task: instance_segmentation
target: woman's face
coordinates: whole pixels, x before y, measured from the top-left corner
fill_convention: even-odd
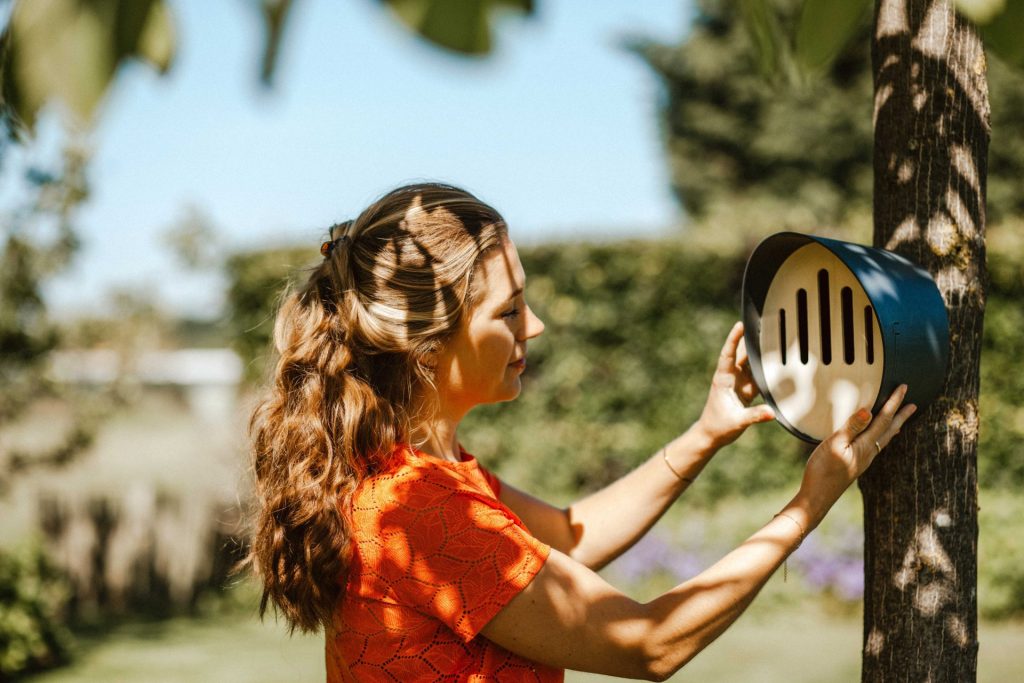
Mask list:
[[[526,342],[544,331],[544,324],[527,305],[524,298],[525,276],[515,245],[507,237],[498,248],[493,249],[482,258],[474,275],[474,287],[478,293],[476,302],[438,358],[436,378],[442,412],[458,419],[476,405],[510,400],[517,397],[521,389],[520,377],[526,366]]]

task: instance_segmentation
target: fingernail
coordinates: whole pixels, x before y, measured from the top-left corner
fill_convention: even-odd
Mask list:
[[[859,421],[864,422],[868,422],[871,417],[871,413],[866,409],[862,408],[855,414]]]
[[[916,404],[908,404],[909,409],[909,414],[914,414],[912,413],[916,412],[917,408]]]

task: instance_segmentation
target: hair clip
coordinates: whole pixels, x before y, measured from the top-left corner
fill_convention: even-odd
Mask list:
[[[320,251],[325,258],[330,256],[335,248],[341,244],[351,239],[348,235],[344,235],[332,240],[326,241],[321,244]]]

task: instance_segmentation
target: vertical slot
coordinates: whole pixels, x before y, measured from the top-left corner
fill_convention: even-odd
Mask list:
[[[787,339],[786,320],[785,309],[779,309],[778,319],[779,325],[779,332],[781,355],[781,361],[784,366],[787,362]]]
[[[801,363],[805,365],[808,363],[809,355],[807,292],[801,287],[797,292],[798,337]]]
[[[866,359],[868,364],[873,364],[874,360],[874,317],[872,307],[869,305],[864,307],[864,324],[866,347]]]
[[[852,291],[850,287],[843,287],[841,291],[842,327],[843,338],[844,360],[847,365],[853,364],[855,356],[854,343],[854,329]]]
[[[822,362],[826,365],[830,364],[832,359],[829,285],[829,275],[826,269],[819,269],[818,274],[819,323],[820,330]]]

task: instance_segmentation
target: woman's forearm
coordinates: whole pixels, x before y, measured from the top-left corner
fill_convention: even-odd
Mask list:
[[[654,630],[648,642],[654,651],[648,653],[649,665],[658,678],[669,675],[679,669],[729,627],[746,609],[770,577],[828,510],[815,510],[795,498],[782,512],[738,547],[708,569],[648,604]]]
[[[563,551],[577,561],[593,569],[599,569],[614,559],[639,540],[664,513],[706,465],[717,449],[696,425],[627,475],[572,505],[565,511],[572,538],[571,545]]]
[[[662,680],[682,666],[727,628],[746,608],[763,585],[803,536],[802,524],[810,522],[811,516],[787,507],[787,517],[777,517],[715,565],[649,603],[639,604],[607,584],[601,577],[561,554],[554,551],[530,584],[493,618],[482,631],[486,637],[521,656],[552,666],[590,671],[618,676]]]

